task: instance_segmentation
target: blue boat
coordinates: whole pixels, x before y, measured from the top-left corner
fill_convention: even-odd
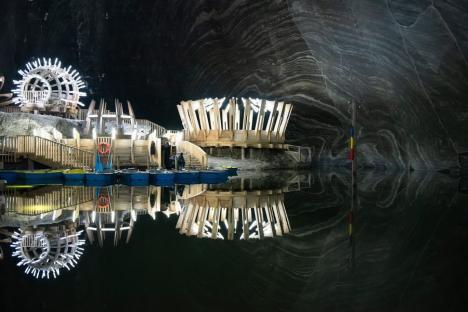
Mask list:
[[[115,174],[113,173],[87,173],[85,174],[86,178],[86,185],[95,186],[111,185],[114,184],[115,180]]]
[[[228,177],[228,173],[224,170],[208,170],[206,171],[200,171],[200,182],[210,184],[221,183],[226,181]]]
[[[184,171],[186,170],[182,171],[176,171],[175,174],[175,182],[181,184],[195,184],[200,182],[200,172],[198,171],[190,170]]]
[[[48,184],[61,183],[62,181],[62,172],[58,171],[56,171],[46,172],[41,170],[41,171],[36,172],[32,171],[20,172],[19,175],[19,179],[28,184]]]
[[[225,170],[229,177],[230,176],[236,176],[237,174],[238,168],[236,167],[225,167]]]
[[[63,176],[65,181],[79,181],[84,182],[85,180],[85,173],[64,173]]]
[[[0,171],[0,180],[6,180],[9,184],[17,182],[18,176],[17,172],[13,171]]]
[[[63,183],[64,186],[85,186],[85,180],[64,180]]]
[[[151,184],[157,185],[161,185],[165,186],[172,185],[174,184],[175,176],[174,172],[168,171],[155,171],[157,172],[153,172],[150,174],[151,178]]]
[[[120,180],[122,184],[131,185],[147,185],[149,184],[150,174],[149,172],[141,171],[122,171],[120,174]]]

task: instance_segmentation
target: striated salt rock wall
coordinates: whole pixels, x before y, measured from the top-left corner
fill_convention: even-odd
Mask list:
[[[287,140],[292,143],[313,146],[315,161],[328,165],[343,164],[346,158],[346,142],[350,116],[349,100],[358,103],[359,138],[357,155],[362,165],[368,166],[422,169],[439,169],[457,166],[457,154],[468,151],[468,68],[467,64],[468,42],[468,0],[452,1],[430,0],[356,0],[352,1],[322,0],[204,0],[193,1],[161,0],[146,2],[128,0],[114,2],[102,1],[7,1],[2,4],[0,41],[9,43],[0,47],[0,69],[11,79],[17,68],[32,56],[53,55],[79,68],[89,85],[88,94],[131,99],[139,115],[171,128],[181,128],[175,105],[182,99],[222,96],[248,96],[291,101],[295,106],[288,129]]]
[[[73,128],[79,131],[82,127],[83,122],[81,121],[46,115],[39,115],[24,113],[6,113],[0,112],[0,137],[2,136],[11,137],[21,135],[34,135],[53,140],[58,140],[62,138],[69,138],[73,137]]]

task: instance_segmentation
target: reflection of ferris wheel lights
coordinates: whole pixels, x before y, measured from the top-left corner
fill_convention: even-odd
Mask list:
[[[15,232],[12,237],[13,241],[11,245],[14,249],[13,256],[21,259],[16,266],[26,266],[25,273],[30,274],[37,278],[50,278],[50,273],[55,279],[60,273],[60,269],[65,268],[68,270],[76,265],[83,252],[83,248],[79,246],[84,245],[84,240],[78,239],[81,232],[77,232],[73,229],[66,229],[65,228],[48,231],[37,230]]]

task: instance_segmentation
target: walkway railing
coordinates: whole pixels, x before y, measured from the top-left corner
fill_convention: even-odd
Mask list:
[[[29,103],[37,105],[43,105],[45,101],[47,101],[50,94],[48,91],[23,91],[24,97]]]
[[[153,133],[155,130],[157,137],[160,137],[166,133],[167,131],[165,128],[151,121],[144,119],[135,119],[136,122],[138,126],[147,126],[151,129],[149,133]]]
[[[196,130],[192,131],[184,130],[184,140],[192,142],[200,146],[207,147],[230,146],[246,147],[265,148],[277,148],[282,149],[286,148],[285,141],[285,137],[271,131],[263,130]]]
[[[4,153],[15,154],[19,156],[27,157],[54,167],[71,168],[94,168],[94,154],[91,152],[83,150],[44,138],[35,136],[18,136],[14,137],[0,137],[0,150],[2,154]]]
[[[5,202],[6,212],[27,215],[37,215],[51,212],[55,210],[71,207],[84,203],[91,202],[95,199],[95,191],[91,188],[81,188],[62,186],[47,186],[36,190],[31,190],[26,193],[21,189],[8,189],[5,193],[6,200]]]
[[[198,162],[201,167],[201,169],[207,169],[208,165],[208,159],[207,154],[203,149],[196,145],[190,142],[186,141],[181,141],[176,143],[176,147],[177,153],[183,153],[185,154],[186,166],[189,167],[194,163]],[[192,161],[192,157],[193,158],[197,161]]]

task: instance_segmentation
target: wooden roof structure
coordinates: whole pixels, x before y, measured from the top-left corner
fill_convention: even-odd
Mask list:
[[[185,140],[202,147],[218,147],[222,146],[233,147],[244,147],[286,149],[285,134],[292,110],[292,105],[281,101],[271,101],[263,99],[242,98],[218,99],[208,99],[182,101],[177,107],[184,129]]]

